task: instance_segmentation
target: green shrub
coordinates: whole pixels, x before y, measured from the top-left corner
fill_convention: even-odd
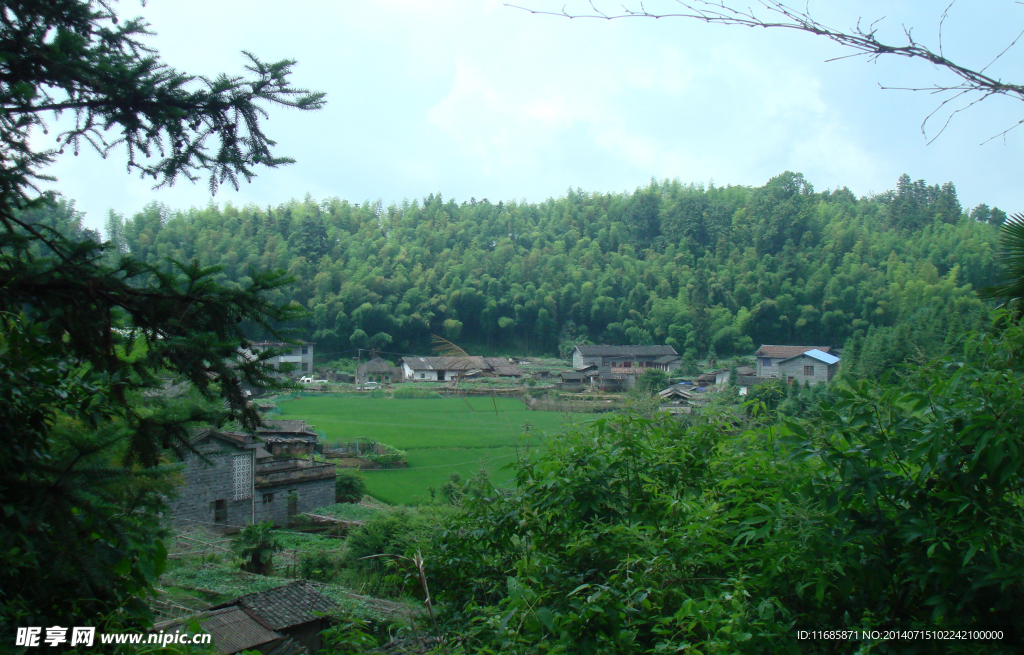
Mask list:
[[[343,560],[337,555],[321,551],[316,551],[301,556],[299,562],[299,571],[301,578],[326,582],[332,581],[343,566]]]
[[[441,398],[441,395],[435,391],[427,389],[419,388],[407,385],[399,385],[393,392],[393,398],[398,399],[434,399]]]
[[[335,502],[340,503],[355,503],[360,501],[365,494],[366,490],[366,484],[364,476],[356,469],[341,468],[337,469],[335,481]]]

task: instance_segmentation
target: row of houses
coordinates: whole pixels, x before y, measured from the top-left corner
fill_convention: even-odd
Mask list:
[[[671,345],[628,346],[606,345],[581,345],[574,348],[572,354],[572,371],[562,375],[561,384],[567,388],[587,386],[611,391],[632,388],[637,375],[648,369],[662,370],[670,373],[680,366],[681,358]],[[392,366],[382,358],[376,357],[359,365],[354,379],[359,385],[373,380],[382,384],[406,381],[429,382],[444,382],[481,377],[520,378],[524,375],[515,360],[499,357],[461,356],[419,357],[406,355],[398,366]],[[830,382],[838,370],[839,358],[830,346],[763,345],[753,354],[757,361],[756,371],[737,371],[744,379],[740,383],[755,384],[759,380],[778,378],[815,384]],[[249,345],[249,352],[256,353],[272,348],[283,352],[269,360],[272,365],[294,377],[309,375],[313,370],[314,342],[286,343],[260,340]],[[704,375],[715,375],[715,384],[722,384],[728,381],[729,370],[721,369]]]

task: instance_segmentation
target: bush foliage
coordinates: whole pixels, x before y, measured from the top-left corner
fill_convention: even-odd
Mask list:
[[[876,386],[863,381],[833,389],[834,402],[819,399],[814,422],[788,418],[761,405],[741,424],[733,415],[694,419],[690,425],[629,415],[601,419],[550,442],[544,455],[519,463],[513,492],[492,488],[465,497],[435,550],[431,574],[446,624],[467,652],[625,653],[698,652],[792,653],[817,652],[1020,652],[1019,616],[1024,615],[1024,526],[1021,521],[1024,456],[1019,425],[1024,425],[1024,328],[1006,323],[990,334],[972,334],[957,356],[910,369]],[[1003,629],[1003,641],[973,642],[935,641],[799,641],[796,631],[825,629]]]

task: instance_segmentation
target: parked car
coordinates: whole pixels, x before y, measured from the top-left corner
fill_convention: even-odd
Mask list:
[[[313,382],[313,378],[310,376],[304,376],[299,379],[299,383],[307,384]]]
[[[370,381],[363,383],[361,388],[365,390],[370,389],[378,389],[381,385],[377,382],[373,381]]]

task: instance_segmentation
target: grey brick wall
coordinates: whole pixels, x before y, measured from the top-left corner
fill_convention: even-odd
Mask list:
[[[169,502],[168,520],[175,527],[204,527],[214,530],[219,525],[225,528],[237,528],[251,523],[252,509],[252,498],[234,500],[234,482],[232,464],[233,456],[239,454],[250,455],[251,451],[226,447],[218,442],[205,441],[197,445],[211,463],[207,463],[195,455],[190,455],[185,459],[184,484],[178,488],[177,496]],[[226,500],[227,515],[224,521],[216,523],[214,505],[215,500]]]
[[[802,386],[807,380],[812,386],[819,383],[827,383],[829,380],[829,366],[820,361],[814,359],[810,357],[802,356],[781,364],[777,367],[779,375],[788,381],[795,378]],[[810,376],[804,374],[804,366],[814,366],[814,374]]]
[[[256,504],[257,521],[272,521],[278,526],[285,526],[288,522],[288,492],[294,489],[299,497],[296,506],[296,513],[302,513],[334,503],[335,491],[335,483],[333,478],[320,480],[288,483],[275,486],[262,486],[257,488]],[[266,497],[272,493],[272,500]]]

